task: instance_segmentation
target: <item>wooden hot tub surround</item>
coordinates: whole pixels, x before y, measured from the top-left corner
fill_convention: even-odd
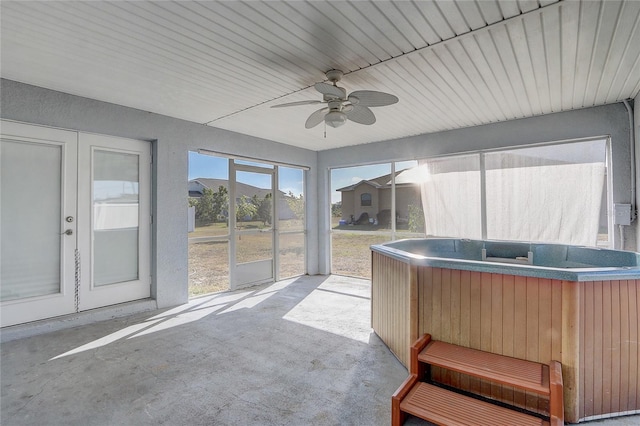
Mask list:
[[[474,349],[545,364],[557,359],[562,363],[565,420],[573,423],[587,419],[640,412],[640,365],[638,349],[640,316],[640,271],[636,268],[617,267],[597,268],[564,269],[482,262],[440,258],[409,253],[403,257],[397,250],[386,252],[378,246],[372,246],[372,328],[405,366],[409,366],[411,344],[426,332],[436,340]],[[544,411],[548,408],[544,399],[511,387],[480,382],[481,394],[538,412]],[[472,386],[474,380],[439,371],[432,372],[439,381]]]

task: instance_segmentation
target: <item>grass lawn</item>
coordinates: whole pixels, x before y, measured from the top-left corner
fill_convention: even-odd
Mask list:
[[[189,245],[189,297],[223,291],[229,289],[229,244],[227,240],[197,242],[191,241]],[[304,251],[304,234],[280,234],[279,246],[280,279],[305,274]],[[261,233],[259,234],[245,234],[238,237],[237,246],[238,250],[237,261],[241,263],[265,259],[269,259],[273,257],[271,233]],[[229,229],[225,223],[216,223],[208,225],[197,227],[194,232],[188,234],[189,238],[223,236],[228,235]],[[248,225],[257,228],[264,225],[258,222],[242,222]],[[289,223],[286,229],[297,229],[300,225]]]
[[[391,231],[374,225],[338,226],[339,218],[333,218],[332,247],[332,273],[371,279],[371,245],[391,241]],[[229,243],[225,240],[193,243],[189,243],[189,297],[227,290],[229,287]],[[280,265],[280,279],[305,274],[304,253],[304,234],[281,234],[279,259]],[[239,263],[272,258],[271,233],[240,235],[237,242],[239,252],[237,258]],[[198,227],[195,232],[189,233],[189,238],[204,237],[225,236],[229,234],[229,227],[224,223],[217,223]],[[281,221],[279,229],[302,229],[302,221]],[[400,232],[396,233],[396,239],[416,237],[423,235]],[[259,222],[242,222],[247,227],[259,228],[265,225]]]
[[[378,234],[380,233],[371,234],[364,232],[334,231],[332,234],[332,273],[343,275],[367,278],[371,279],[371,256],[370,245],[382,243],[391,240],[391,233]]]

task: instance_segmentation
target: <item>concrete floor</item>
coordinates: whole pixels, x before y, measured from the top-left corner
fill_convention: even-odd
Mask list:
[[[195,299],[188,304],[166,311],[135,315],[6,342],[1,345],[1,425],[372,425],[388,425],[390,421],[390,397],[407,375],[406,370],[370,329],[369,281],[335,276],[312,276],[283,281],[271,285]],[[597,425],[640,425],[640,415],[588,423]],[[407,424],[420,425],[425,423],[412,418]]]

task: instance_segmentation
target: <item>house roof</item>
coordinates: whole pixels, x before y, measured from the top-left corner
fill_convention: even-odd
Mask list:
[[[377,189],[381,187],[383,185],[378,184],[378,183],[371,180],[362,180],[356,183],[342,188],[336,189],[336,191],[340,192],[351,191],[355,189],[357,187],[364,184],[369,185]]]
[[[335,190],[338,192],[350,191],[363,184],[367,184],[375,188],[379,188],[390,187],[391,183],[391,173],[383,175],[369,179],[364,179],[354,184],[337,189]],[[398,176],[403,171],[397,171],[395,176]],[[395,183],[399,184],[398,182]]]
[[[342,2],[279,1],[162,2],[0,1],[3,78],[174,117],[313,150],[320,150],[412,136],[618,102],[637,96],[640,90],[640,28],[640,2],[632,0],[533,0],[481,1],[477,0]],[[275,104],[323,99],[312,85],[326,80],[325,72],[336,67],[346,73],[339,85],[350,91],[374,90],[392,93],[401,99],[397,104],[372,109],[378,121],[371,127],[350,122],[336,129],[305,129],[305,119],[323,104],[271,109]]]
[[[236,196],[239,197],[244,196],[251,197],[256,194],[260,198],[264,198],[268,194],[272,193],[272,190],[260,188],[250,185],[238,182],[236,182]],[[197,178],[189,181],[189,183],[194,182],[198,182],[204,186],[216,192],[221,185],[228,190],[228,180],[223,179],[205,178]],[[286,195],[281,191],[279,192],[283,195]]]

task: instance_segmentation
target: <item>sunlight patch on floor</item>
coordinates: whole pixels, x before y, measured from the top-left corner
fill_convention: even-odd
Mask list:
[[[313,291],[285,315],[283,319],[362,342],[368,343],[372,329],[370,325],[369,313],[370,309],[370,301],[368,292],[355,292],[351,288],[347,294],[344,287],[328,283],[324,283]]]

